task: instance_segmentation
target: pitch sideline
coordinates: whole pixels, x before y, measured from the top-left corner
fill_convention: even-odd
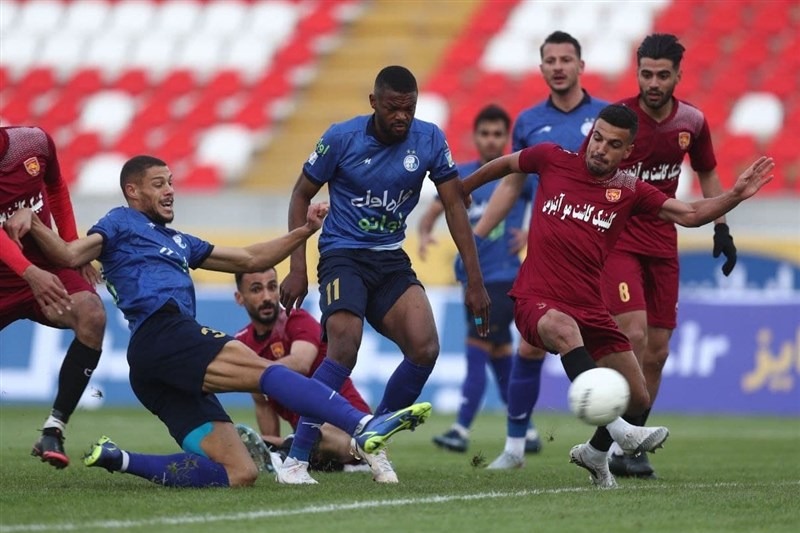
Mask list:
[[[471,494],[434,496],[415,498],[406,498],[368,501],[307,507],[294,509],[279,509],[211,515],[186,515],[172,518],[168,517],[140,520],[112,520],[78,523],[27,524],[0,525],[0,533],[18,533],[60,531],[112,530],[153,526],[187,525],[195,523],[226,522],[324,513],[410,505],[447,503],[457,501],[465,501],[520,497],[596,491],[595,487],[573,487],[571,488],[540,489],[506,492],[483,492]],[[800,480],[775,483],[751,483],[725,482],[706,484],[684,484],[680,485],[656,484],[626,488],[621,486],[613,491],[672,489],[676,488],[693,489],[725,488],[771,486],[789,486],[800,485]]]

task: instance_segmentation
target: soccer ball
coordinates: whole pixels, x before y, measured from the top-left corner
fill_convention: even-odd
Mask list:
[[[581,421],[594,426],[603,426],[613,421],[627,410],[630,394],[629,386],[625,378],[616,370],[598,367],[581,373],[571,384],[568,390],[568,400],[570,409]]]

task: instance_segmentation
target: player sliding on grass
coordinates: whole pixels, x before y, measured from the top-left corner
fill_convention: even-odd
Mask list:
[[[647,214],[685,226],[700,226],[720,217],[751,196],[772,179],[773,160],[761,157],[739,177],[732,190],[714,197],[687,203],[672,198],[632,174],[619,169],[620,163],[631,154],[638,126],[637,113],[622,105],[609,105],[601,111],[586,142],[578,153],[567,151],[552,143],[542,143],[494,160],[479,169],[464,181],[465,194],[490,181],[512,173],[536,172],[540,177],[529,230],[528,253],[510,295],[515,298],[515,321],[523,338],[532,345],[561,355],[561,362],[570,380],[596,366],[610,367],[620,372],[629,383],[631,394],[628,415],[635,416],[649,408],[650,399],[643,374],[627,337],[621,332],[604,305],[600,287],[601,272],[607,255],[632,215]],[[668,435],[668,428],[647,428],[630,424],[620,417],[606,426],[598,428],[589,442],[575,446],[570,453],[570,461],[590,471],[592,483],[604,488],[616,487],[616,482],[609,470],[607,454],[614,440],[628,454],[652,451],[661,446]],[[490,204],[484,216],[489,227],[497,226],[504,214]]]
[[[310,205],[305,223],[281,238],[240,248],[216,247],[198,238],[166,227],[174,219],[172,175],[165,162],[150,156],[136,156],[124,164],[119,181],[128,206],[112,209],[81,238],[66,244],[28,209],[20,210],[3,227],[16,242],[29,231],[56,264],[75,268],[96,259],[100,260],[109,290],[130,324],[131,336],[128,351],[131,386],[141,403],[160,418],[184,452],[166,456],[138,454],[120,450],[112,441],[103,436],[84,458],[84,464],[132,474],[166,486],[193,487],[253,485],[259,472],[215,393],[233,391],[268,394],[294,411],[330,422],[352,435],[355,454],[373,453],[381,449],[390,436],[404,429],[413,429],[429,415],[431,404],[421,403],[377,417],[364,414],[332,390],[285,367],[262,358],[235,338],[201,325],[195,319],[195,295],[189,267],[235,273],[262,270],[277,263],[318,230],[327,211],[326,203]]]

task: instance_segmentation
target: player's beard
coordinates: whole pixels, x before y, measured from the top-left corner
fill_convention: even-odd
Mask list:
[[[655,102],[651,102],[648,97],[649,97],[649,91],[641,91],[640,96],[642,102],[650,109],[654,111],[657,111],[661,109],[668,103],[671,101],[674,90],[674,88],[668,90],[663,92],[664,93],[659,92],[660,98]]]
[[[275,323],[278,317],[278,313],[281,311],[278,303],[267,303],[260,306],[255,311],[247,311],[252,320],[263,325],[269,326]],[[272,314],[268,317],[262,317],[260,313],[265,309],[272,309]]]

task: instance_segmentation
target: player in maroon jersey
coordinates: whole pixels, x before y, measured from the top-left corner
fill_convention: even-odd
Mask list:
[[[245,308],[251,320],[248,325],[235,334],[235,338],[254,350],[261,358],[276,361],[306,376],[312,376],[327,354],[327,344],[322,339],[322,331],[320,323],[304,309],[294,309],[287,315],[279,305],[279,285],[276,270],[272,268],[267,271],[235,275],[237,290],[235,297],[238,304]],[[326,422],[321,428],[321,439],[318,443],[318,452],[311,456],[311,466],[319,470],[334,468],[347,464],[358,464],[359,460],[353,455],[350,435]],[[257,423],[263,439],[273,445],[281,446],[279,417],[287,421],[294,430],[300,419],[300,415],[262,394],[253,394]],[[397,483],[397,477],[386,457],[385,452],[381,451],[367,461],[376,481],[384,483]],[[344,382],[340,394],[359,410],[371,415],[371,410],[348,377]],[[241,432],[246,432],[246,427],[236,426]],[[248,444],[246,436],[242,438]]]
[[[681,64],[684,48],[673,34],[651,34],[643,40],[637,52],[639,95],[620,101],[638,114],[639,128],[631,155],[621,164],[622,168],[674,198],[683,161],[688,153],[690,164],[698,177],[703,196],[709,198],[720,194],[723,190],[716,172],[716,161],[708,124],[702,112],[697,108],[674,97],[673,93],[681,77]],[[620,328],[629,338],[643,371],[652,405],[659,390],[662,370],[669,353],[669,341],[677,323],[679,269],[676,228],[672,222],[652,215],[644,215],[631,219],[606,261],[602,283],[604,299]],[[651,478],[655,475],[646,454],[626,456],[614,445],[611,456],[611,470],[615,475]],[[724,275],[729,275],[736,263],[736,249],[724,215],[715,219],[713,256],[718,257],[722,253],[727,259],[722,268]],[[639,417],[628,421],[644,426],[650,412],[649,408]]]
[[[532,345],[561,355],[561,361],[570,380],[594,366],[610,367],[620,372],[630,384],[631,395],[628,415],[639,415],[649,407],[650,401],[643,374],[627,337],[621,332],[605,305],[600,286],[602,270],[609,253],[632,215],[646,214],[686,226],[699,226],[718,218],[755,193],[772,179],[773,160],[761,157],[743,173],[731,190],[714,197],[688,203],[672,198],[632,174],[619,169],[619,164],[632,153],[638,122],[637,114],[624,105],[610,105],[600,112],[587,141],[578,153],[567,151],[551,143],[542,143],[497,159],[483,166],[463,181],[465,195],[489,181],[516,172],[537,173],[540,177],[530,224],[527,255],[510,294],[515,300],[515,322],[523,338]],[[604,488],[616,486],[616,482],[608,467],[607,456],[613,439],[629,454],[651,451],[661,446],[668,435],[667,427],[647,428],[633,425],[620,418],[598,429],[589,442],[572,447],[570,461],[589,470],[594,484]],[[491,228],[499,222],[488,210],[484,215]]]
[[[68,349],[60,369],[57,393],[51,413],[43,425],[42,434],[33,446],[32,454],[58,468],[64,468],[70,463],[63,446],[65,427],[99,361],[105,326],[105,313],[103,305],[92,285],[100,281],[99,273],[89,264],[78,271],[54,267],[45,257],[31,236],[23,237],[21,249],[4,231],[0,231],[0,330],[16,320],[27,319],[52,327],[74,330],[75,338]],[[49,227],[52,217],[62,238],[67,242],[78,238],[71,202],[66,184],[62,178],[54,144],[49,135],[38,127],[0,127],[0,226],[20,208],[32,208]]]

